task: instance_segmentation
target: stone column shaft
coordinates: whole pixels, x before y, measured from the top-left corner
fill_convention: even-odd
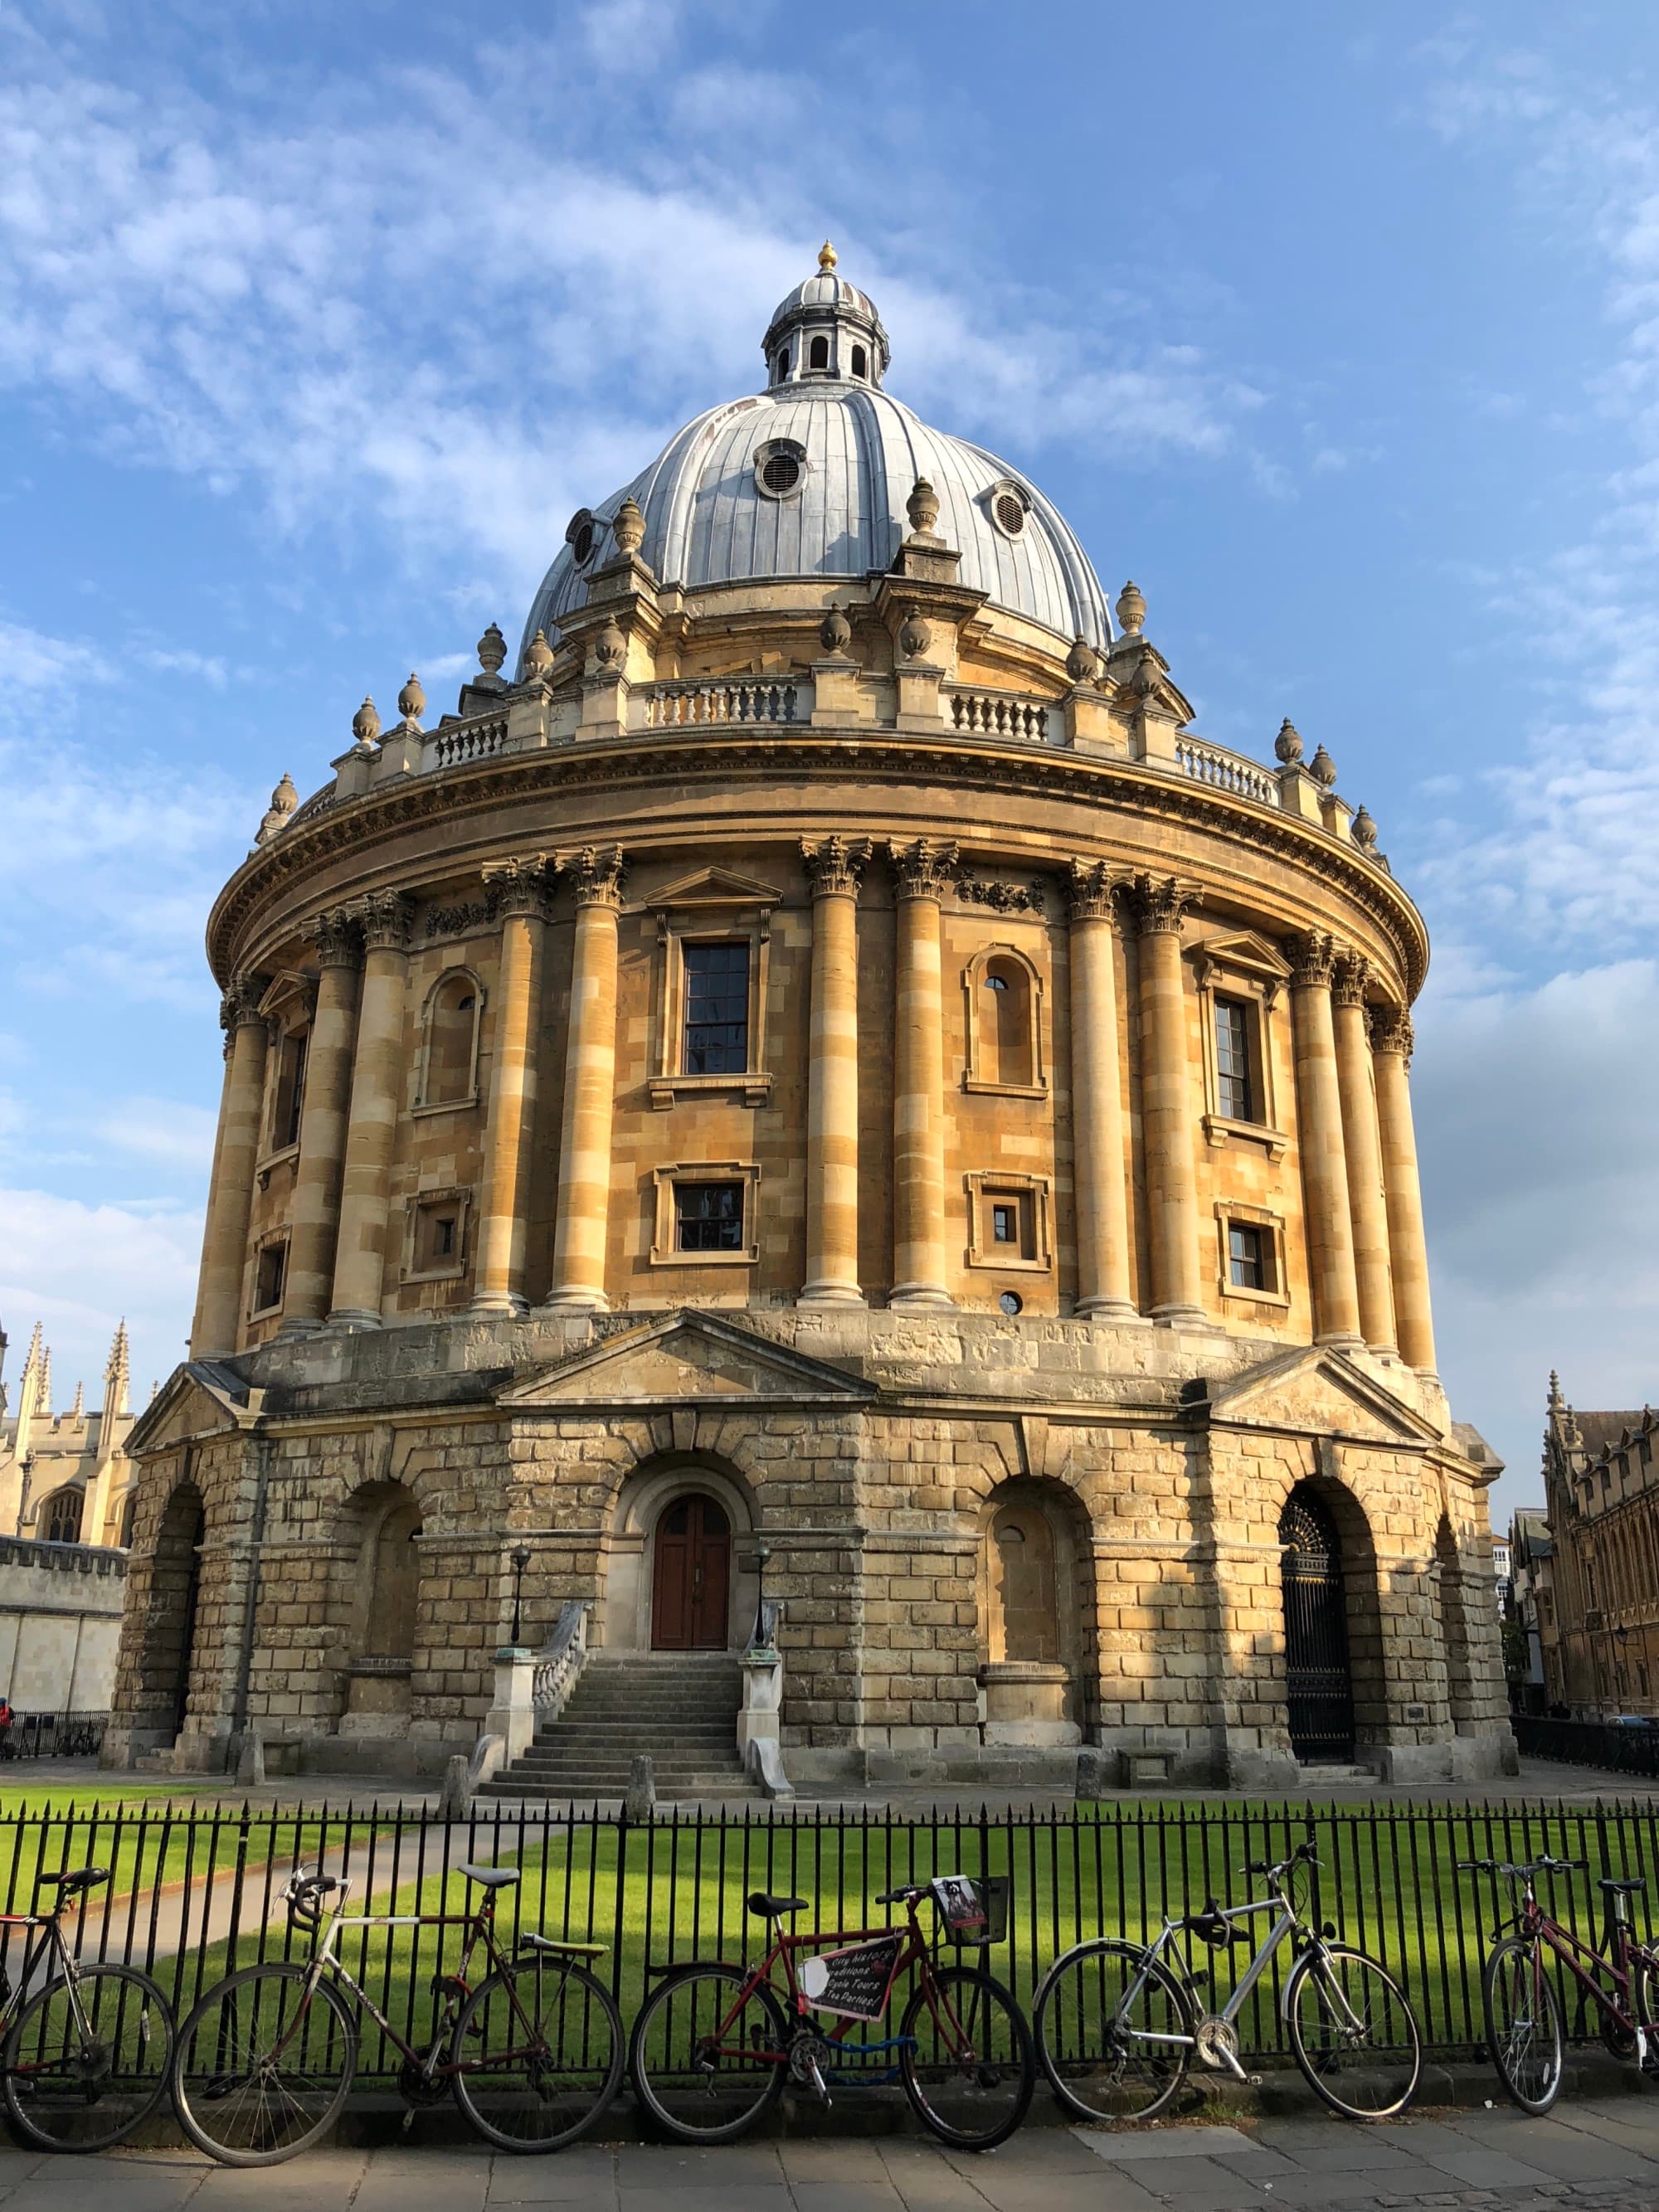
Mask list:
[[[1197,900],[1197,891],[1176,880],[1137,878],[1131,892],[1139,928],[1142,1122],[1152,1277],[1152,1311],[1156,1317],[1175,1324],[1205,1320],[1198,1250],[1199,1234],[1192,1068],[1180,929],[1182,916]]]
[[[501,907],[501,936],[491,1076],[471,1309],[482,1313],[517,1314],[526,1310],[524,1279],[527,1243],[526,1215],[538,1085],[536,1045],[543,993],[547,883],[545,856],[536,856],[484,870],[485,880]]]
[[[1117,1012],[1116,945],[1109,870],[1101,863],[1087,868],[1074,862],[1071,873],[1069,933],[1072,1093],[1078,1286],[1077,1312],[1123,1317],[1133,1315]]]
[[[800,847],[813,888],[806,1176],[806,1267],[801,1303],[863,1304],[859,1280],[857,902],[860,878],[870,846],[833,837],[818,845]]]
[[[1372,1023],[1374,1064],[1398,1345],[1402,1358],[1413,1367],[1432,1376],[1436,1367],[1428,1267],[1417,1155],[1407,1073],[1413,1036],[1409,1016],[1401,1009],[1378,1009]]]
[[[264,978],[240,980],[225,997],[223,1015],[229,1039],[204,1240],[203,1258],[191,1344],[192,1358],[211,1358],[234,1352],[238,1345],[253,1187],[263,1108],[268,1043],[267,1026],[257,1008]]]
[[[1322,933],[1309,932],[1295,941],[1293,951],[1292,995],[1293,1039],[1306,1243],[1310,1261],[1315,1340],[1355,1346],[1362,1340],[1350,1200],[1350,1188],[1330,994],[1336,957],[1333,940]]]
[[[575,888],[576,914],[564,1089],[553,1280],[547,1302],[551,1306],[603,1310],[608,1303],[605,1289],[614,1102],[617,982],[617,926],[624,862],[618,848],[585,851],[563,865]]]
[[[890,1304],[897,1306],[948,1306],[952,1303],[945,1280],[944,1184],[944,1060],[940,899],[957,863],[957,848],[921,842],[893,852],[896,897],[896,958],[894,1103],[894,1267]]]
[[[331,1304],[349,1099],[359,985],[360,939],[356,921],[342,910],[319,917],[316,927],[320,969],[307,1059],[282,1329],[283,1335],[309,1334],[322,1325]]]
[[[1354,1248],[1360,1328],[1368,1346],[1375,1352],[1391,1354],[1395,1349],[1394,1304],[1390,1275],[1390,1255],[1378,1118],[1364,997],[1367,963],[1355,955],[1339,964],[1334,998],[1334,1036]]]
[[[359,907],[368,945],[357,1030],[331,1322],[362,1327],[380,1327],[387,1249],[390,1176],[404,1069],[403,1044],[407,976],[408,902],[398,893],[375,895]]]

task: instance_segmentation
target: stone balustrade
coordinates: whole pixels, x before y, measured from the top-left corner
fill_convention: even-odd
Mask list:
[[[643,727],[653,729],[721,724],[793,724],[811,720],[812,686],[801,681],[729,678],[662,683],[640,687],[635,696],[643,702]]]
[[[941,690],[941,711],[948,728],[963,734],[982,734],[1041,743],[1047,741],[1050,717],[1048,706],[1042,701],[1013,694],[947,686]]]
[[[508,749],[508,722],[505,714],[464,721],[450,727],[441,728],[426,741],[425,765],[428,770],[443,769],[490,757]]]
[[[1196,781],[1277,808],[1281,805],[1279,776],[1243,756],[1182,734],[1176,738],[1175,758],[1178,771]]]

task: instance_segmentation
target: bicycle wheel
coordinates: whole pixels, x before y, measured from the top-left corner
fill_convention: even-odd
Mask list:
[[[88,2152],[111,2147],[132,2132],[153,2112],[166,2094],[177,2035],[172,2009],[160,1987],[137,1969],[118,1965],[91,1964],[79,1969],[74,1983],[60,1978],[40,1990],[21,2008],[1,2053],[7,2107],[20,2132],[30,2141],[50,2149]]]
[[[508,2151],[538,2152],[561,2148],[589,2130],[611,2104],[623,2079],[626,2045],[622,2021],[609,1991],[585,1968],[552,1956],[532,1956],[489,1977],[474,1993],[457,2024],[452,2053],[455,2100],[484,2139]]]
[[[1039,1992],[1033,2024],[1037,2056],[1061,2106],[1085,2122],[1148,2120],[1166,2110],[1184,2081],[1192,2057],[1190,2008],[1177,1981],[1143,1948],[1118,1940],[1103,1939],[1077,1947],[1055,1963]]]
[[[307,1998],[307,1969],[297,1964],[270,1963],[242,1969],[208,1990],[183,2023],[173,2070],[173,2098],[179,2122],[198,2148],[227,2165],[251,2167],[279,2164],[315,2142],[331,2127],[346,2100],[356,2068],[357,2037],[353,2014],[341,1994],[325,1978]]]
[[[958,2149],[987,2150],[1002,2142],[1018,2127],[1029,2108],[1036,2081],[1036,2064],[1030,2030],[1011,1994],[992,1977],[975,1969],[952,1966],[925,1973],[914,1991],[901,2023],[900,2078],[918,2118],[940,2140]]]
[[[1534,1942],[1514,1936],[1497,1944],[1488,1957],[1482,1973],[1488,2049],[1508,2096],[1523,2111],[1534,2116],[1547,2112],[1559,2091],[1564,2065],[1565,2034],[1559,1997]]]
[[[1659,2072],[1659,1968],[1656,1968],[1645,1949],[1632,1954],[1630,1963],[1630,2000],[1632,2020],[1642,2033],[1642,2071],[1650,2078]]]
[[[665,1978],[646,2002],[635,2021],[630,2049],[630,2072],[636,2096],[658,2124],[681,2141],[709,2144],[734,2139],[765,2114],[782,2091],[787,2033],[783,2008],[773,1991],[763,1983],[743,1995],[748,1975],[738,1967],[706,1961]]]
[[[1294,2056],[1310,2087],[1330,2107],[1351,2119],[1377,2120],[1395,2117],[1408,2106],[1418,2087],[1421,2067],[1420,2034],[1412,2006],[1397,1981],[1366,1954],[1338,1945],[1322,1944],[1304,1954],[1287,1984],[1285,2003]]]

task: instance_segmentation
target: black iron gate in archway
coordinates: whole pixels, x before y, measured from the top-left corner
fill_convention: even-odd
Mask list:
[[[1294,1755],[1303,1763],[1349,1762],[1354,1749],[1353,1705],[1340,1542],[1333,1520],[1316,1493],[1299,1485],[1288,1500],[1278,1527],[1283,1546],[1282,1585],[1285,1631],[1289,1728]]]

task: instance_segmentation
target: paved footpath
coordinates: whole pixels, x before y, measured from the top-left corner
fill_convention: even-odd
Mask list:
[[[632,2144],[580,2146],[562,2155],[525,2159],[443,2145],[317,2152],[272,2170],[235,2172],[182,2152],[116,2152],[98,2159],[44,2158],[0,2148],[0,2212],[214,2212],[246,2206],[262,2212],[512,2212],[515,2207],[592,2208],[592,2212],[1242,2212],[1242,2208],[1332,2206],[1352,2212],[1389,2207],[1486,2208],[1488,2212],[1596,2208],[1596,2212],[1659,2212],[1659,2096],[1565,2100],[1549,2118],[1534,2121],[1510,2109],[1431,2113],[1376,2129],[1303,2118],[1109,2133],[1030,2127],[999,2152],[975,2157],[950,2154],[911,2136],[751,2142],[703,2152]]]

